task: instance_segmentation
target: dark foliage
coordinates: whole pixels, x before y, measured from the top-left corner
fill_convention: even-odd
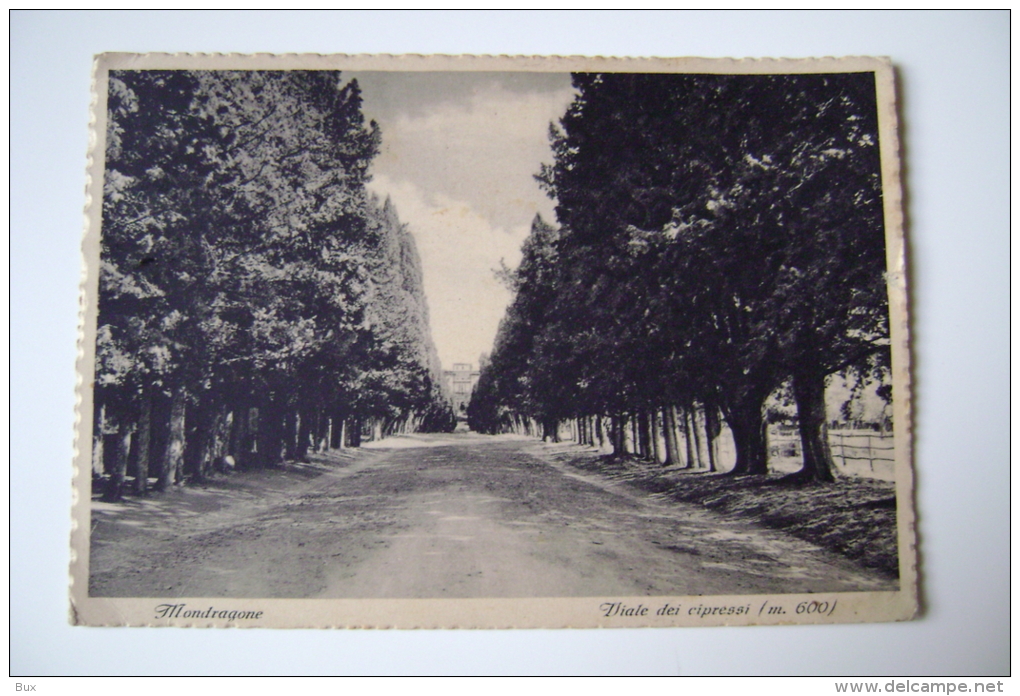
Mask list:
[[[733,434],[737,455],[735,474],[766,474],[765,401],[774,390],[791,381],[799,414],[806,480],[833,480],[833,466],[825,436],[825,378],[837,372],[880,375],[889,348],[884,236],[874,75],[857,74],[743,75],[575,74],[577,97],[551,134],[555,158],[537,177],[557,203],[558,230],[537,220],[515,277],[517,295],[502,324],[489,367],[482,373],[472,410],[472,427],[491,432],[533,421],[549,432],[564,419],[582,419],[576,429],[602,435],[593,418],[608,418],[613,445],[651,458],[664,441],[667,461],[683,461],[676,432],[702,425],[709,444],[718,436],[721,416]]]
[[[97,469],[112,474],[116,499],[129,466],[135,470],[141,493],[150,470],[164,487],[189,477],[202,478],[219,465],[269,465],[305,456],[309,449],[355,444],[364,436],[417,427],[422,415],[439,409],[438,362],[430,337],[419,262],[413,241],[389,201],[380,204],[367,194],[368,168],[381,143],[378,127],[363,120],[359,86],[330,71],[116,71],[110,74],[95,384]],[[117,448],[104,448],[104,439],[116,435]]]

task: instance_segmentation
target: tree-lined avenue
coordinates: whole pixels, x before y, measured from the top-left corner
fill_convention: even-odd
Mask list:
[[[555,460],[556,451],[576,445],[550,445],[511,436],[420,435],[391,438],[370,449],[316,456],[313,466],[269,474],[246,474],[211,488],[190,487],[167,496],[112,505],[95,504],[90,594],[100,596],[214,597],[455,597],[620,596],[839,591],[893,589],[895,582],[873,575],[839,556],[799,540],[690,505],[662,501],[617,482],[575,470]]]

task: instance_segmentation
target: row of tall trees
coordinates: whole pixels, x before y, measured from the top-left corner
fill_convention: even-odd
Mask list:
[[[306,456],[309,449],[359,445],[361,438],[399,429],[452,429],[453,415],[440,392],[438,360],[430,336],[419,261],[412,238],[389,201],[380,202],[367,192],[368,168],[380,145],[380,129],[363,118],[359,86],[330,71],[159,71],[113,71],[109,78],[94,405],[94,469],[111,475],[108,498],[120,498],[130,466],[141,494],[153,475],[158,488],[207,475],[215,465],[264,466]]]
[[[819,75],[575,74],[576,99],[551,134],[555,160],[537,178],[557,204],[558,228],[536,218],[519,268],[509,276],[517,293],[501,326],[490,363],[481,376],[471,410],[473,428],[492,433],[528,422],[541,424],[545,435],[555,437],[560,423],[569,419],[588,442],[605,437],[616,448],[679,463],[702,431],[711,444],[725,422],[734,439],[737,474],[767,474],[766,401],[782,384],[792,385],[802,443],[804,480],[832,481],[835,473],[826,433],[825,383],[830,374],[852,372],[861,385],[887,374],[889,346],[884,234],[875,86],[872,73]],[[880,396],[892,398],[887,384]]]

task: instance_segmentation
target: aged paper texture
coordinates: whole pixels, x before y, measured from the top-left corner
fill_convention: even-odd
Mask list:
[[[693,626],[891,621],[913,618],[918,606],[911,456],[909,353],[899,155],[892,66],[887,59],[718,60],[547,57],[104,54],[95,63],[82,300],[70,595],[72,623],[96,626],[507,628]]]

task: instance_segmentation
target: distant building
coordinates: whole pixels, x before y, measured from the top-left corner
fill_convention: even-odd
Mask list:
[[[450,395],[454,411],[458,416],[466,414],[467,405],[471,398],[472,392],[478,381],[480,372],[473,369],[472,363],[454,363],[451,370],[443,370],[443,378],[447,393]]]

